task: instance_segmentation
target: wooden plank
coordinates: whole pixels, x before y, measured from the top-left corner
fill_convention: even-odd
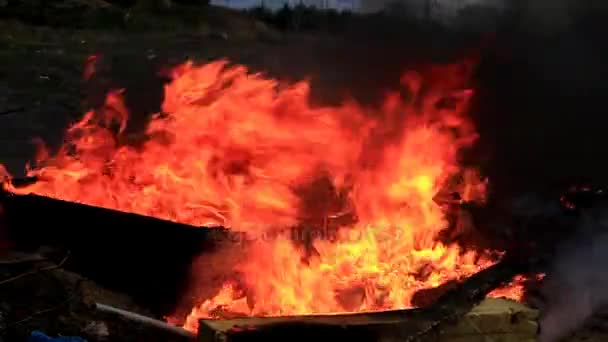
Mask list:
[[[473,307],[484,299],[487,293],[508,281],[522,270],[521,262],[516,259],[506,258],[500,262],[474,275],[439,298],[435,303],[424,309],[401,310],[356,314],[262,318],[258,317],[223,320],[201,320],[199,326],[199,341],[248,341],[259,340],[270,341],[275,340],[288,341],[292,340],[303,341],[336,339],[362,341],[414,341],[430,338],[436,338],[441,325],[457,321],[471,311]]]
[[[308,341],[316,339],[326,340],[342,338],[359,341],[403,341],[411,331],[429,325],[434,321],[429,311],[414,309],[373,313],[342,315],[268,318],[245,318],[226,321],[202,320],[199,335],[199,341],[251,341],[259,339],[266,341],[281,340],[286,341],[297,340]],[[425,340],[442,341],[486,341],[490,338],[494,341],[535,341],[538,329],[538,311],[507,299],[487,298],[454,323],[445,322],[438,326],[434,333],[420,338]]]
[[[201,341],[231,339],[229,340],[253,339],[259,335],[265,338],[274,337],[287,339],[311,335],[344,337],[360,334],[366,335],[371,334],[376,335],[390,327],[406,324],[414,328],[419,328],[428,324],[431,318],[425,319],[423,310],[415,309],[411,310],[400,310],[370,313],[327,315],[318,315],[283,317],[256,317],[225,320],[200,320],[199,335]]]

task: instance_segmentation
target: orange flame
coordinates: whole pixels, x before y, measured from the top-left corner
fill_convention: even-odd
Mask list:
[[[494,262],[487,257],[436,241],[438,234],[448,226],[446,209],[432,201],[436,193],[450,185],[467,200],[482,200],[486,187],[475,171],[461,167],[457,159],[462,149],[472,145],[478,136],[464,114],[473,91],[464,88],[471,64],[434,67],[421,73],[408,73],[402,77],[402,92],[388,94],[381,108],[368,108],[349,100],[336,107],[310,106],[308,82],[285,86],[259,74],[250,74],[244,66],[229,66],[224,60],[200,66],[188,62],[172,71],[173,81],[166,86],[162,112],[153,116],[146,130],[147,140],[137,147],[122,144],[127,115],[120,92],[111,92],[102,113],[91,111],[68,130],[68,143],[54,155],[43,154],[28,174],[40,180],[27,188],[9,188],[12,192],[37,194],[201,226],[220,225],[248,234],[239,263],[223,272],[232,277],[215,297],[200,301],[189,316],[184,327],[196,331],[198,317],[217,318],[232,312],[247,315],[278,315],[367,311],[411,307],[414,292],[478,272]],[[286,229],[310,224],[326,234],[307,243]],[[313,191],[318,181],[324,179],[330,190],[321,195]],[[353,219],[346,223],[338,219],[346,215]],[[119,135],[110,127],[117,121]],[[196,281],[193,288],[208,286]],[[194,273],[206,273],[206,269],[195,269]]]
[[[494,290],[487,295],[487,297],[494,298],[505,298],[510,299],[514,301],[520,302],[524,301],[525,296],[528,282],[533,281],[539,282],[543,280],[545,276],[544,272],[534,275],[530,277],[522,275],[518,275],[513,278],[512,281],[505,285]]]

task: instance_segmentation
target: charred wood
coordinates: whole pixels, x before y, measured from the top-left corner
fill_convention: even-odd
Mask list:
[[[59,251],[70,251],[72,255],[63,267],[78,273],[108,288],[126,293],[161,315],[171,312],[180,295],[186,288],[191,265],[194,258],[202,253],[212,251],[217,245],[230,240],[231,235],[223,228],[201,228],[134,214],[122,212],[34,195],[16,195],[5,191],[0,193],[0,204],[3,208],[2,221],[4,233],[16,251],[36,251],[42,246],[47,246]]]

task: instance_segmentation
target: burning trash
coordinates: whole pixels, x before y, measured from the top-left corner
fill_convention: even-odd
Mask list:
[[[433,67],[424,72],[404,74],[402,92],[388,94],[382,108],[367,108],[350,101],[336,107],[314,107],[309,104],[309,85],[304,82],[286,86],[259,74],[250,74],[245,67],[216,62],[205,65],[185,64],[173,70],[173,81],[166,86],[162,112],[152,118],[146,131],[147,141],[138,147],[121,144],[120,138],[128,119],[119,91],[110,93],[104,109],[89,112],[68,130],[65,145],[54,154],[42,150],[28,175],[39,179],[32,186],[8,189],[17,194],[31,193],[199,226],[222,226],[247,234],[241,261],[225,273],[232,276],[215,297],[196,303],[185,325],[194,330],[200,317],[220,317],[231,312],[259,316],[375,311],[412,307],[411,298],[416,291],[476,273],[496,262],[487,255],[464,251],[457,246],[436,242],[437,235],[448,225],[445,210],[434,202],[435,195],[461,175],[467,175],[455,190],[472,200],[484,200],[485,182],[459,163],[459,152],[474,143],[477,136],[465,113],[472,91],[465,89],[470,64]],[[311,224],[336,234],[330,239],[294,241],[288,233],[290,228]],[[354,224],[331,223],[331,218],[346,209],[356,216]],[[326,178],[329,197],[314,197],[315,183]],[[216,271],[193,269],[194,280]],[[194,282],[191,287],[205,286],[203,281]],[[310,203],[332,202],[322,207]]]
[[[461,165],[460,154],[475,143],[478,134],[466,115],[473,92],[466,86],[472,63],[430,67],[417,73],[409,72],[402,77],[402,89],[386,95],[383,105],[373,109],[349,100],[338,106],[311,106],[307,81],[289,85],[251,72],[244,67],[219,61],[200,66],[189,62],[174,69],[166,86],[162,112],[151,117],[143,142],[135,146],[124,143],[129,114],[122,100],[123,91],[111,91],[103,108],[89,112],[67,130],[66,143],[56,152],[41,149],[34,164],[29,166],[28,176],[36,181],[22,187],[8,181],[4,189],[15,195],[31,194],[167,220],[211,231],[221,226],[243,237],[237,249],[220,250],[200,257],[203,262],[193,266],[188,292],[183,293],[182,305],[191,309],[185,320],[176,316],[168,319],[195,333],[199,319],[257,316],[281,316],[373,312],[417,307],[414,298],[417,292],[461,281],[497,263],[501,251],[467,250],[455,242],[438,239],[455,218],[461,230],[471,229],[469,220],[450,216],[450,207],[467,202],[484,203],[487,183],[475,169]],[[218,280],[223,279],[216,293],[193,301],[189,299]],[[231,260],[229,265],[205,262],[204,258]]]

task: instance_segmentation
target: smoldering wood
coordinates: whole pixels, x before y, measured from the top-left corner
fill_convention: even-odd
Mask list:
[[[463,316],[484,299],[489,292],[498,287],[509,282],[515,275],[527,271],[525,260],[506,255],[500,262],[470,277],[439,297],[436,302],[425,308],[368,313],[339,315],[301,316],[266,318],[241,318],[226,320],[212,320],[204,319],[199,321],[199,341],[282,341],[346,340],[351,341],[420,341],[433,340],[438,332],[438,328],[441,324],[454,321]]]
[[[38,250],[42,246],[48,246],[57,251],[70,251],[72,255],[63,267],[82,275],[110,289],[125,293],[160,315],[170,314],[186,289],[193,259],[202,253],[212,251],[224,241],[231,241],[232,236],[227,230],[220,227],[205,229],[144,216],[64,201],[36,195],[17,195],[0,190],[0,203],[4,213],[0,217],[2,228],[15,249],[26,252]]]

